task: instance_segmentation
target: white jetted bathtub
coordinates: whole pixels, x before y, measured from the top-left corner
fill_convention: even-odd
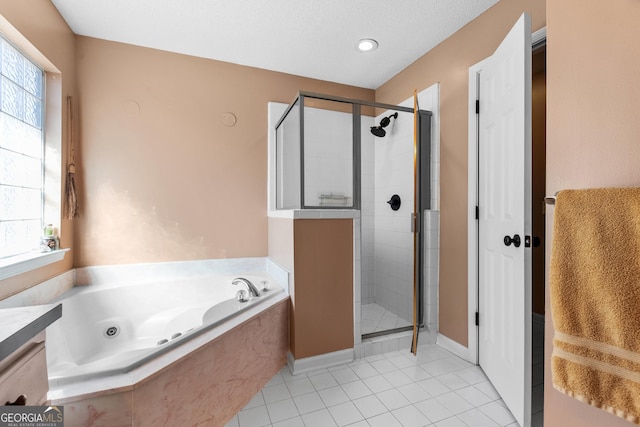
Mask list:
[[[147,370],[159,369],[217,336],[216,330],[222,334],[251,314],[286,298],[283,288],[273,277],[266,273],[243,275],[215,275],[146,283],[76,286],[55,301],[62,302],[62,317],[48,328],[46,345],[49,381],[54,398],[69,394],[61,391],[72,386],[128,373],[162,358],[161,364]],[[244,277],[253,283],[260,292],[260,296],[251,296],[247,302],[239,302],[236,297],[239,290],[248,291],[244,283],[231,284],[238,277]],[[269,290],[262,291],[266,281]]]

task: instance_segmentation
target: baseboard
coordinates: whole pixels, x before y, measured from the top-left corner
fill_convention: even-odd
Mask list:
[[[452,353],[461,358],[468,361],[471,361],[468,348],[439,333],[437,334],[436,344]]]
[[[354,349],[352,348],[329,353],[295,360],[291,352],[287,353],[287,363],[293,375],[304,373],[310,371],[336,366],[352,362],[354,359]]]

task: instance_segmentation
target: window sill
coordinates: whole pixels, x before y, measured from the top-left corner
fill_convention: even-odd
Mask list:
[[[35,252],[20,255],[0,260],[0,280],[2,280],[33,270],[61,260],[64,258],[65,253],[69,251],[69,248],[65,248],[54,251],[41,253]]]

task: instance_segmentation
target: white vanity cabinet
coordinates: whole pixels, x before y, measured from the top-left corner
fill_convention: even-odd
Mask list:
[[[43,405],[47,403],[48,382],[45,347],[45,331],[46,327],[62,316],[62,305],[58,305],[36,306],[0,309],[0,405],[4,405],[8,402],[14,402],[21,396],[26,396],[26,406]]]

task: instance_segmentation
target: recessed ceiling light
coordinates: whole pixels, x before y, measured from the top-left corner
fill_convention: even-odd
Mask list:
[[[375,50],[378,46],[378,42],[376,40],[370,39],[361,39],[358,43],[358,49],[362,52],[367,52]]]

